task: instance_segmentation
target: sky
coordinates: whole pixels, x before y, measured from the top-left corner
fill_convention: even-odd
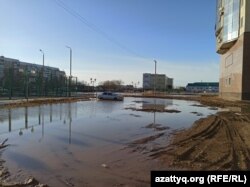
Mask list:
[[[90,78],[97,79],[96,84],[106,80],[122,80],[126,85],[137,81],[141,87],[143,73],[154,73],[154,60],[157,60],[157,73],[164,74],[174,79],[174,87],[185,86],[190,82],[219,82],[219,57],[216,53],[214,28],[215,24],[216,0],[210,0],[87,0],[0,0],[0,56],[18,59],[22,61],[38,64],[42,64],[42,54],[39,49],[43,50],[45,54],[45,65],[59,68],[69,74],[70,69],[69,50],[68,46],[72,47],[72,75],[83,81],[90,82]]]

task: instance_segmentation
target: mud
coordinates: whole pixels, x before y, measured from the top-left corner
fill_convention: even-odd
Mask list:
[[[250,170],[250,164],[250,105],[248,102],[232,101],[223,100],[215,96],[202,96],[198,98],[188,98],[191,100],[197,100],[201,102],[201,104],[195,106],[199,107],[210,106],[211,110],[218,110],[218,107],[227,108],[229,111],[219,112],[215,115],[211,115],[206,118],[202,118],[194,123],[190,129],[181,130],[172,133],[170,142],[161,143],[158,147],[151,150],[147,150],[150,158],[159,160],[168,168],[180,170]],[[158,138],[160,138],[159,134],[154,136],[145,137],[132,143],[133,147],[133,152],[137,150],[141,152],[142,147],[146,148],[150,144]],[[202,116],[202,113],[196,112],[190,112],[199,116]],[[161,138],[166,135],[161,134]]]
[[[250,115],[240,114],[229,112],[221,112],[216,115],[212,115],[206,118],[196,121],[192,128],[178,133],[174,137],[170,145],[157,152],[152,152],[151,157],[159,159],[166,162],[170,162],[171,168],[199,170],[250,170],[250,123]]]
[[[138,140],[133,141],[130,145],[143,144],[147,143],[156,139],[164,135],[164,133],[161,133],[147,137],[138,139]]]

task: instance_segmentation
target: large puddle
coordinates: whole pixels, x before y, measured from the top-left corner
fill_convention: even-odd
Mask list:
[[[198,102],[178,100],[161,99],[139,98],[125,98],[123,102],[105,101],[88,101],[73,103],[42,105],[40,106],[1,110],[0,115],[0,134],[1,140],[7,138],[10,145],[3,153],[3,157],[10,172],[19,173],[23,173],[33,176],[43,183],[53,186],[124,186],[128,185],[137,186],[150,186],[150,170],[163,167],[157,161],[148,159],[145,155],[130,151],[124,149],[131,141],[154,134],[156,130],[149,128],[144,128],[150,124],[159,124],[163,127],[166,127],[164,133],[171,134],[172,131],[189,127],[198,119],[217,112],[216,108],[201,107]],[[157,112],[143,111],[144,108],[148,109],[148,106],[156,106],[154,107],[168,110],[164,111],[161,110]],[[169,110],[179,111],[181,112],[165,112]]]

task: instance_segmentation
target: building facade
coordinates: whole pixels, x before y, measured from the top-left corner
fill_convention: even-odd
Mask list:
[[[217,11],[216,32],[215,30],[216,38],[216,43],[217,53],[221,54],[220,71],[220,78],[219,91],[222,98],[238,100],[250,100],[250,75],[249,71],[250,67],[250,6],[250,0],[217,0]]]
[[[144,73],[143,76],[143,89],[146,90],[154,90],[154,84],[157,91],[165,91],[167,89],[172,89],[173,87],[173,78],[170,78],[168,77],[164,74],[156,74]]]
[[[217,82],[196,82],[194,83],[188,83],[186,87],[186,91],[189,92],[197,93],[212,92],[218,92],[219,90],[219,83]]]
[[[0,56],[0,79],[2,79],[5,75],[7,71],[8,74],[8,69],[13,69],[13,74],[16,75],[19,73],[25,73],[25,72],[29,73],[29,75],[30,77],[35,76],[40,72],[42,72],[43,66],[41,65],[24,62],[22,62],[16,59],[9,58],[3,57],[5,56]],[[44,66],[44,71],[43,75],[44,79],[53,78],[58,77],[56,78],[62,77],[66,77],[66,75],[64,71],[60,71],[59,68]]]

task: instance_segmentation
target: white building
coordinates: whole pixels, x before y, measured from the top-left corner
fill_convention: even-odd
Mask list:
[[[164,74],[156,74],[144,73],[143,76],[143,89],[146,90],[153,90],[154,88],[154,83],[155,85],[156,90],[161,91],[165,91],[167,89],[172,89],[173,87],[173,78],[170,78],[168,77]]]
[[[0,79],[4,77],[5,71],[10,68],[13,68],[14,74],[18,73],[16,72],[24,72],[26,71],[34,75],[36,75],[40,72],[42,72],[42,70],[43,66],[38,64],[34,64],[20,61],[16,59],[9,58],[3,57],[5,56],[0,56]],[[57,77],[63,76],[65,77],[66,75],[64,71],[60,71],[59,68],[44,66],[44,78]]]

